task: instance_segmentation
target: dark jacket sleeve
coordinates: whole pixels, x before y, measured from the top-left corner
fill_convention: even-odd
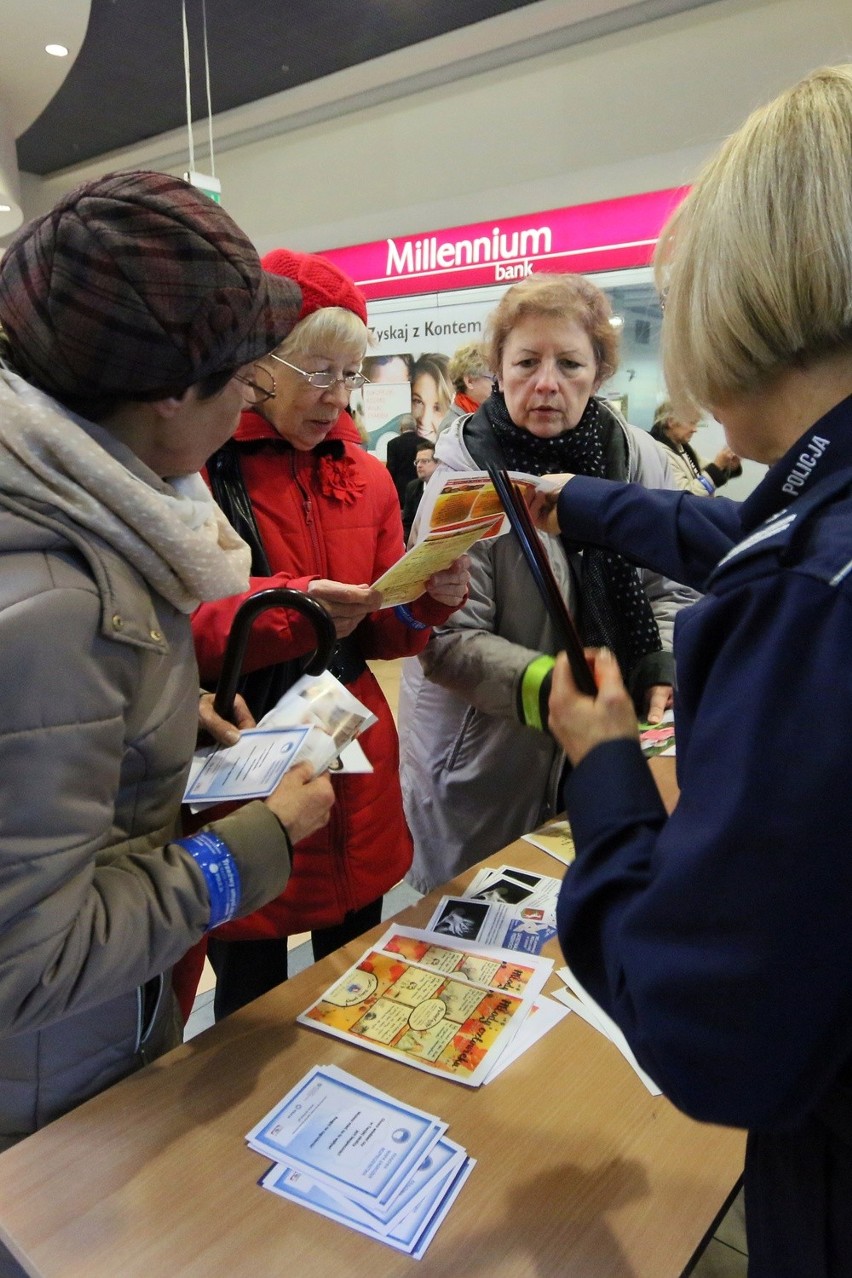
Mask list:
[[[568,778],[565,798],[579,855],[562,888],[558,920],[562,949],[581,982],[619,1024],[642,1065],[675,1104],[698,1119],[754,1128],[784,1128],[796,1125],[830,1087],[852,1052],[852,855],[849,827],[847,726],[852,719],[852,680],[848,672],[852,627],[848,598],[804,573],[786,572],[746,581],[719,597],[709,596],[683,617],[677,639],[686,649],[684,714],[693,722],[685,751],[678,745],[680,800],[667,820],[637,745],[623,739],[592,750]],[[835,749],[825,737],[839,733]]]
[[[576,475],[563,489],[559,496],[558,513],[561,532],[570,541],[605,547],[625,556],[640,565],[697,590],[703,590],[708,576],[724,556],[741,538],[740,504],[722,497],[710,502],[682,491],[651,490],[634,483],[622,483]]]

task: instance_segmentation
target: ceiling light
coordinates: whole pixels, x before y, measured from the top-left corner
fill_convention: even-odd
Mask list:
[[[619,328],[623,327],[624,321],[623,317],[616,315],[611,317],[609,321],[610,325],[614,328]]]
[[[64,46],[60,44],[49,44],[45,46],[45,52],[52,56],[59,57],[64,57],[68,56],[69,50]]]

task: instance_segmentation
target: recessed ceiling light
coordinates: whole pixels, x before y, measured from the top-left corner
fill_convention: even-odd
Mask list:
[[[6,213],[11,211],[11,206],[8,204],[0,203],[0,213]]]
[[[45,46],[45,52],[52,56],[59,57],[64,57],[68,56],[69,50],[64,46],[60,44],[49,44]]]

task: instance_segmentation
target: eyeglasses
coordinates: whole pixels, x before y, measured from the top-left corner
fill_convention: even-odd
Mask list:
[[[234,379],[251,390],[250,402],[256,405],[262,404],[275,396],[276,390],[276,385],[274,377],[260,365],[253,364],[251,377],[242,373],[234,374]]]
[[[339,377],[330,371],[308,372],[271,353],[271,358],[282,364],[301,375],[313,388],[327,390],[340,383],[348,390],[358,389],[367,383],[368,379],[360,373],[352,373]]]

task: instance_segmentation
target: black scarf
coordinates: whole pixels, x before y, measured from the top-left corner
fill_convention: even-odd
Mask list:
[[[578,624],[584,645],[608,648],[615,654],[626,683],[643,656],[663,649],[659,630],[636,567],[616,553],[594,547],[583,547],[581,597]],[[603,478],[614,478],[608,467],[610,432],[622,429],[598,399],[590,398],[578,426],[554,438],[542,439],[519,427],[510,418],[502,393],[496,389],[480,409],[489,423],[509,469],[536,475],[565,472]]]

